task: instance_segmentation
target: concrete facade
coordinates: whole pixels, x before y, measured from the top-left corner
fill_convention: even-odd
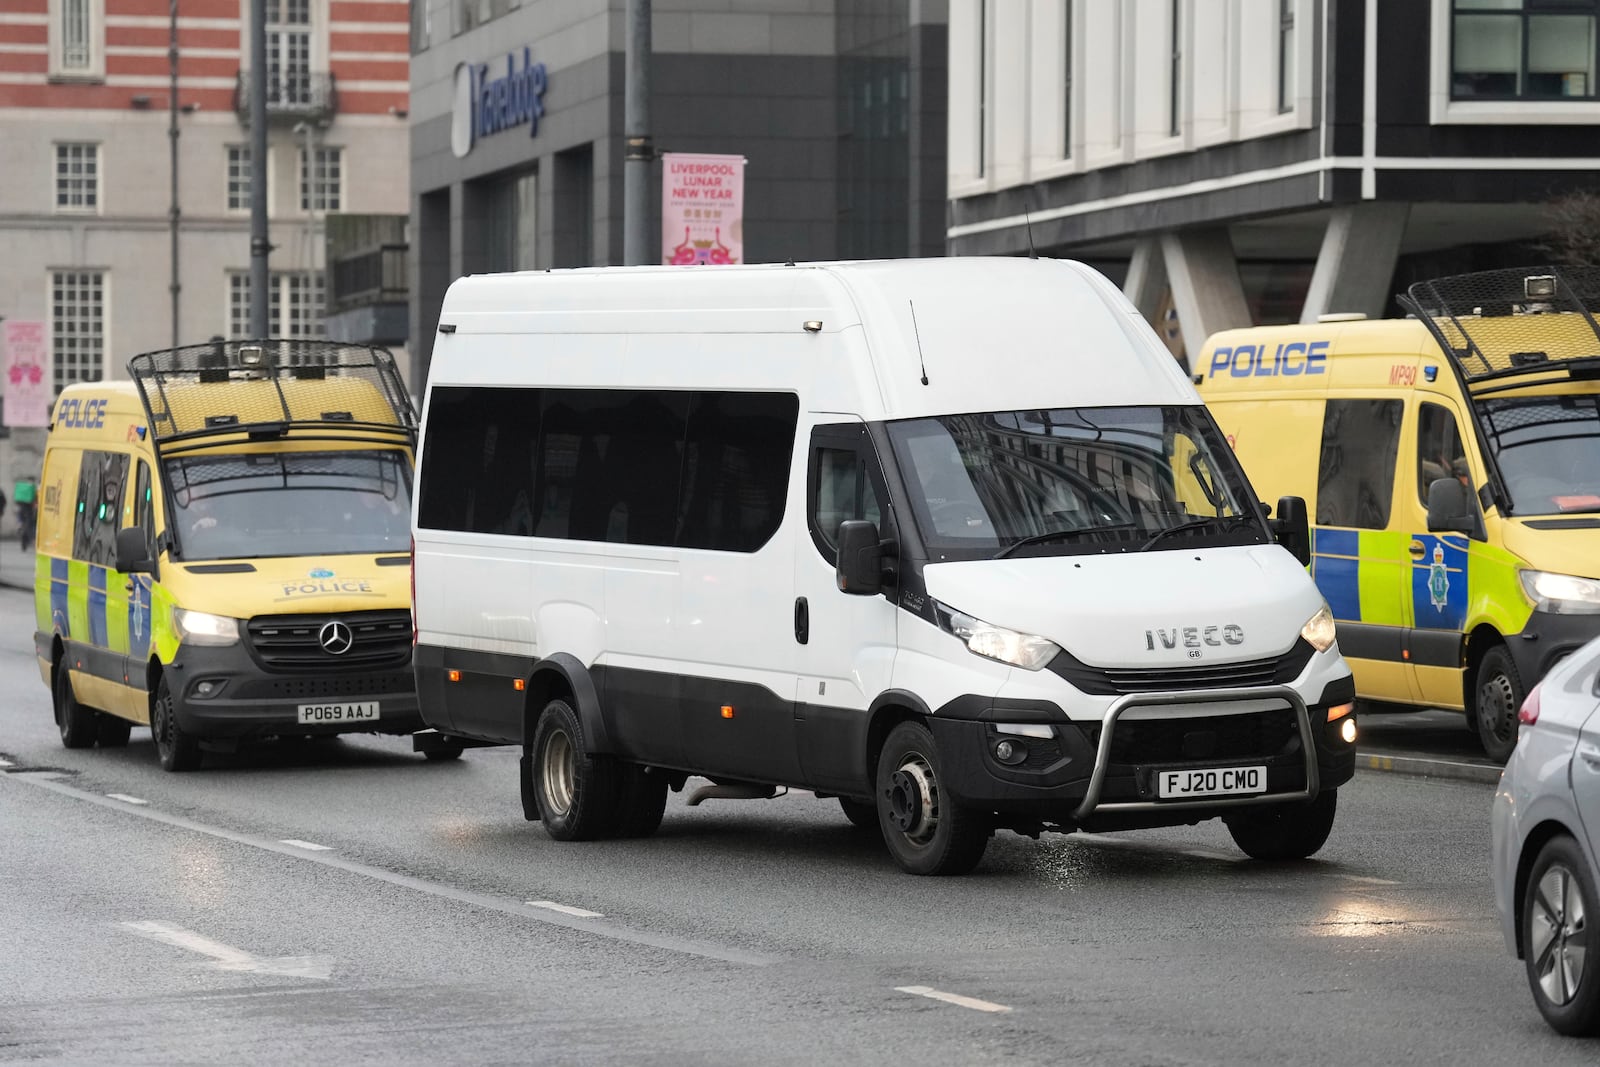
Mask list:
[[[1295,322],[1335,312],[1394,313],[1393,295],[1415,278],[1533,262],[1549,220],[1540,204],[1595,185],[1600,163],[1600,94],[1596,88],[1598,10],[1592,5],[1561,9],[1577,18],[1557,49],[1534,5],[1482,6],[1435,0],[1382,4],[1371,0],[950,0],[949,251],[953,254],[1024,254],[1029,250],[1089,260],[1127,281],[1129,294],[1150,318],[1176,316],[1185,349],[1214,329],[1257,322]],[[1458,19],[1473,47],[1456,50]]]
[[[939,253],[944,244],[945,4],[905,0],[654,0],[651,129],[656,152],[736,153],[745,156],[744,259],[752,262]],[[624,50],[625,0],[523,0],[480,25],[463,28],[482,8],[462,12],[462,0],[419,0],[423,5],[412,69],[412,329],[421,380],[445,290],[455,277],[482,271],[614,264],[622,262]],[[463,158],[451,150],[458,65],[488,62],[491,78],[505,71],[507,53],[524,49],[549,72],[536,135],[521,126],[479,139]],[[660,253],[660,163],[653,170],[649,227],[652,254]],[[882,119],[869,137],[863,108],[850,109],[848,96]],[[506,243],[499,234],[511,218],[522,237]]]

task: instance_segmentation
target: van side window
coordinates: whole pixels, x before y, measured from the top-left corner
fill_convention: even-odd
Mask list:
[[[1418,438],[1418,460],[1417,467],[1419,500],[1426,506],[1429,487],[1433,481],[1454,477],[1469,485],[1471,478],[1465,447],[1452,412],[1446,407],[1425,401],[1419,407]]]
[[[657,390],[550,389],[440,386],[431,391],[423,449],[418,520],[419,528],[751,552],[772,538],[783,517],[799,402],[793,394]]]
[[[123,500],[128,478],[129,458],[126,454],[86,449],[81,460],[76,505],[72,558],[110,567],[115,561],[115,537],[121,517]]]
[[[1387,527],[1392,500],[1403,402],[1399,400],[1329,399],[1326,405],[1319,466],[1316,525],[1376,529]]]
[[[868,459],[859,448],[845,446],[837,439],[818,444],[814,438],[810,464],[810,522],[813,538],[824,558],[833,564],[840,524],[848,520],[866,520],[878,525],[881,536],[889,536],[885,527],[881,490],[868,465]]]
[[[135,498],[133,502],[134,524],[144,531],[147,546],[154,546],[155,526],[151,468],[145,460],[139,460],[135,483]]]
[[[798,398],[789,393],[696,392],[693,399],[686,442],[680,498],[679,547],[754,552],[774,536],[784,515],[795,432],[798,421]]]

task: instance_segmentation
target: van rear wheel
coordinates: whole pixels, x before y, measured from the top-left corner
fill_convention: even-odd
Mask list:
[[[129,741],[132,725],[131,721],[103,712],[99,717],[97,741],[102,748],[115,748],[126,747]]]
[[[1472,705],[1473,720],[1481,744],[1486,754],[1497,763],[1504,764],[1515,749],[1519,728],[1518,715],[1526,693],[1518,672],[1507,650],[1502,645],[1490,649],[1484,656],[1473,678]]]
[[[846,817],[856,828],[864,830],[879,830],[879,818],[875,804],[860,801],[845,797],[839,797],[839,804]]]
[[[987,846],[991,828],[982,813],[958,804],[944,789],[939,756],[931,733],[919,722],[902,722],[892,729],[878,758],[876,803],[885,842],[895,861],[907,872],[922,875],[955,875],[969,872],[978,864]]]
[[[618,764],[608,756],[587,756],[579,718],[566,700],[552,700],[540,714],[533,736],[530,769],[534,797],[547,832],[556,840],[589,840],[612,836],[619,830],[619,807],[622,799]]]
[[[67,665],[63,661],[56,669],[53,697],[55,718],[63,745],[69,749],[82,749],[92,747],[99,738],[99,713],[78,702],[74,694]]]

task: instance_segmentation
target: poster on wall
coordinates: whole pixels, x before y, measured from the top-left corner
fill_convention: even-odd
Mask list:
[[[10,427],[48,427],[51,398],[51,370],[45,322],[10,320],[3,323],[3,369],[5,393],[4,424]]]
[[[743,177],[746,159],[738,155],[663,153],[662,260],[667,265],[729,264],[743,262]]]

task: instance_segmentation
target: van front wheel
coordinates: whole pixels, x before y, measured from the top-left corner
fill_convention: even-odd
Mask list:
[[[155,702],[152,710],[151,727],[161,767],[168,772],[180,772],[194,770],[200,766],[202,757],[198,740],[182,730],[177,721],[168,684],[164,676],[159,682]]]
[[[1337,790],[1324,790],[1314,800],[1235,809],[1224,817],[1224,822],[1237,846],[1253,859],[1268,861],[1304,860],[1321,849],[1330,835],[1337,809]]]
[[[944,788],[940,762],[932,734],[918,722],[902,722],[892,729],[879,756],[876,778],[876,805],[885,843],[897,863],[909,873],[923,875],[949,875],[967,873],[978,864],[987,846],[991,828],[982,813],[958,804]]]
[[[1497,763],[1505,764],[1515,748],[1519,731],[1518,715],[1526,693],[1517,670],[1507,650],[1502,645],[1490,649],[1484,656],[1474,676],[1471,708],[1478,737],[1486,754]]]
[[[534,797],[547,832],[556,840],[588,840],[612,836],[618,831],[621,790],[616,762],[609,757],[586,755],[580,722],[572,707],[564,700],[553,700],[545,707],[538,720],[533,736],[530,769]]]
[[[55,717],[64,748],[79,749],[92,747],[98,739],[99,733],[98,713],[78,702],[73,691],[67,664],[63,662],[57,666],[53,696]]]

